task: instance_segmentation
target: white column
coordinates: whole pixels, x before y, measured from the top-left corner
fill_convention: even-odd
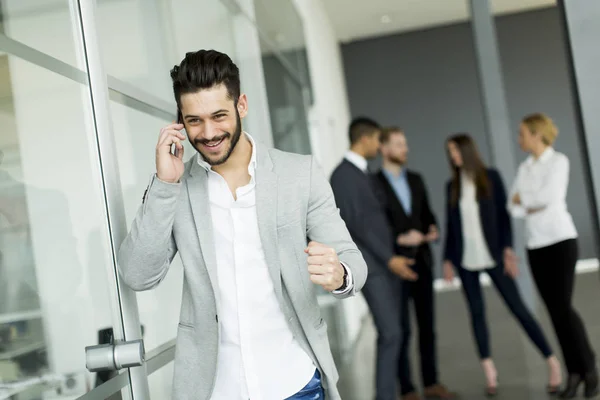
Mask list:
[[[488,141],[494,166],[499,170],[507,186],[511,185],[516,175],[516,160],[512,142],[517,139],[514,133],[517,128],[510,126],[498,45],[494,17],[489,0],[470,0],[471,18],[479,75],[479,81]],[[535,310],[536,302],[531,275],[526,260],[524,249],[524,227],[522,221],[513,220],[513,247],[521,262],[521,273],[517,279],[517,283],[520,288],[525,301],[531,309]]]
[[[311,144],[313,152],[322,165],[327,174],[331,173],[342,158],[349,146],[348,128],[351,118],[343,68],[343,63],[340,46],[324,6],[320,1],[310,0],[293,0],[303,20],[309,69],[314,97],[314,103],[312,108],[309,112],[309,119],[311,135]]]

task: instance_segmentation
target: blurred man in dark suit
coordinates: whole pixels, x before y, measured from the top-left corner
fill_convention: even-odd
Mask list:
[[[402,256],[395,255],[392,232],[381,205],[374,192],[372,179],[367,173],[367,160],[375,157],[379,150],[380,126],[375,122],[367,118],[356,118],[350,125],[350,132],[351,149],[332,174],[331,183],[337,205],[353,240],[361,252],[368,266],[368,279],[362,291],[371,311],[378,333],[376,379],[376,400],[397,400],[397,358],[400,348],[402,335],[401,328],[401,282],[399,276],[411,281],[416,276],[409,266],[412,261]]]

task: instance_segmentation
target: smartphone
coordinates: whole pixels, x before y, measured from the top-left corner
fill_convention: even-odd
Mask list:
[[[171,147],[171,153],[176,157],[180,156],[179,155],[179,150],[174,143]],[[177,113],[177,123],[179,124],[183,124],[183,119],[181,111],[178,108]]]

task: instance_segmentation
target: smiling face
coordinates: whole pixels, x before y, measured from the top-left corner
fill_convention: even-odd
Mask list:
[[[247,98],[243,94],[235,101],[229,96],[227,88],[223,83],[206,89],[202,89],[196,92],[182,94],[180,102],[182,118],[191,144],[202,156],[207,163],[214,166],[224,164],[230,157],[239,141],[242,130],[241,119],[247,115]]]

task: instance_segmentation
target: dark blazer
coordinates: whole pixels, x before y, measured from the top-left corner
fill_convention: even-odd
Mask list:
[[[491,196],[479,200],[480,217],[484,234],[490,254],[498,266],[503,265],[503,250],[507,247],[512,247],[512,233],[511,222],[506,208],[507,200],[505,188],[501,177],[497,170],[488,168],[487,173],[491,188]],[[448,182],[446,193],[446,237],[444,255],[445,260],[449,260],[457,267],[462,264],[463,249],[461,216],[458,203],[454,207],[451,203],[451,182]]]
[[[374,175],[374,180],[377,187],[377,193],[392,227],[393,235],[394,239],[403,234],[413,229],[417,230],[427,235],[430,225],[437,225],[436,219],[430,208],[427,192],[424,182],[420,175],[407,169],[407,179],[411,194],[411,214],[408,216],[405,210],[383,171],[381,171]],[[423,263],[427,266],[431,266],[433,262],[432,252],[428,243],[425,243],[417,248],[395,245],[396,253],[402,255],[416,259],[418,263]]]
[[[331,185],[337,205],[353,240],[361,252],[368,266],[368,274],[388,272],[388,262],[394,254],[394,243],[392,233],[384,212],[375,193],[371,178],[349,161],[343,160],[333,172],[331,178]]]

